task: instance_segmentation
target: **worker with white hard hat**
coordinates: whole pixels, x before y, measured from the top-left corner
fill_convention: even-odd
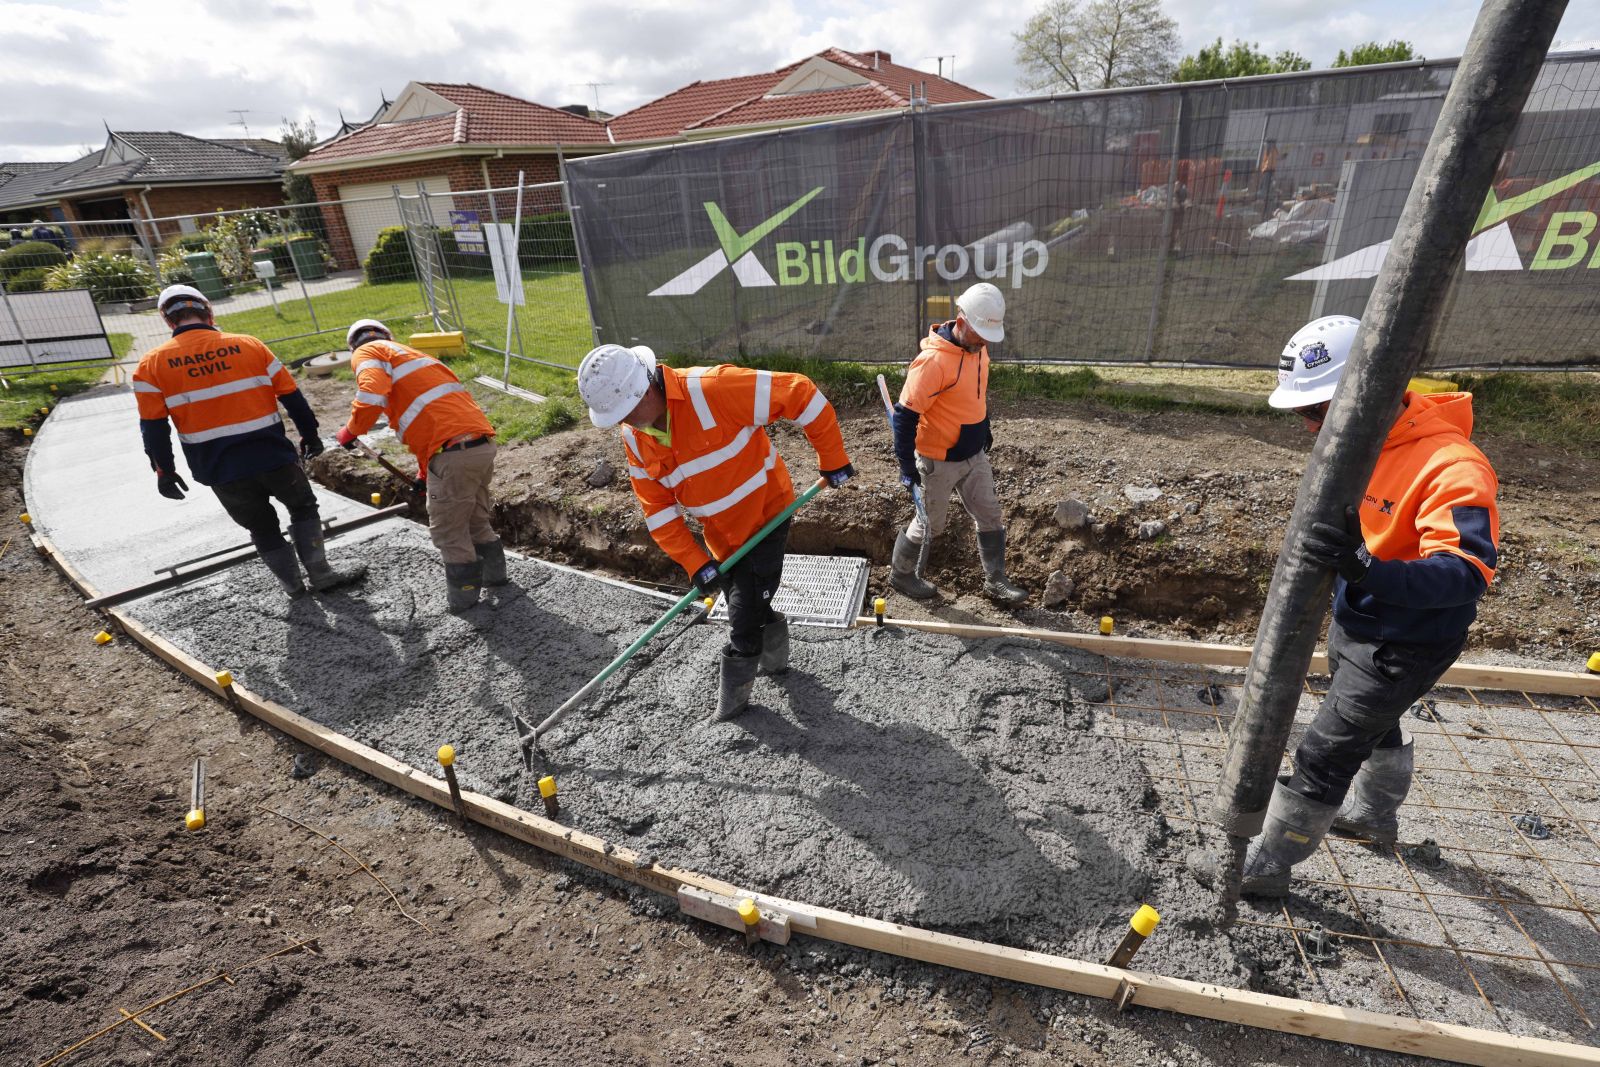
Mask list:
[[[1425,394],[1407,390],[1360,505],[1348,507],[1343,525],[1314,524],[1299,546],[1288,546],[1335,571],[1334,604],[1327,647],[1331,681],[1315,718],[1295,754],[1293,775],[1278,780],[1261,831],[1247,854],[1242,891],[1255,897],[1287,894],[1291,867],[1311,855],[1331,828],[1386,845],[1398,839],[1398,809],[1408,793],[1413,773],[1413,740],[1400,724],[1404,711],[1429,691],[1457,658],[1498,563],[1497,476],[1487,457],[1471,442],[1472,396],[1463,392]],[[1300,415],[1310,433],[1320,433],[1361,324],[1347,315],[1317,318],[1294,334],[1283,350],[1270,406]]]
[[[1025,600],[1028,592],[1008,579],[1005,563],[1005,528],[988,453],[993,441],[987,405],[990,360],[987,345],[1004,340],[1005,297],[995,285],[980,281],[956,298],[957,318],[931,327],[910,367],[893,416],[894,444],[903,486],[922,488],[926,521],[917,513],[895,542],[891,563],[891,586],[914,599],[930,599],[937,590],[917,572],[923,544],[943,533],[952,492],[956,493],[975,522],[986,595],[1000,604],[1015,605]]]
[[[362,578],[366,566],[335,569],[327,561],[317,500],[300,461],[322,453],[316,417],[288,371],[263,342],[252,336],[222,332],[217,328],[209,299],[191,285],[168,285],[157,298],[157,308],[173,336],[143,356],[132,377],[144,448],[158,477],[158,492],[179,501],[189,487],[176,470],[168,423],[175,424],[190,473],[201,484],[209,485],[231,518],[249,532],[261,558],[291,597],[305,592],[300,567],[318,592]],[[300,437],[299,456],[286,434],[278,409],[279,402],[292,418]],[[280,528],[274,498],[288,509],[291,547]]]
[[[833,406],[807,376],[726,365],[677,369],[660,365],[650,347],[608,344],[593,349],[580,364],[577,387],[597,428],[620,427],[632,484],[654,541],[679,564],[702,594],[723,591],[728,608],[729,639],[722,651],[716,720],[729,719],[746,709],[757,674],[779,674],[790,665],[787,620],[770,606],[782,577],[789,522],[783,522],[730,569],[719,565],[797,497],[789,473],[765,428],[782,418],[801,426],[816,453],[820,471],[831,487],[841,486],[854,475]],[[703,548],[687,524],[691,516],[701,524],[705,541]]]

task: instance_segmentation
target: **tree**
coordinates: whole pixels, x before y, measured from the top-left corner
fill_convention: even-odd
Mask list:
[[[284,118],[280,133],[280,138],[291,163],[305,157],[318,144],[314,118],[298,122]],[[300,173],[286,172],[283,182],[285,202],[291,204],[313,203],[316,199],[310,177]]]
[[[1213,44],[1203,47],[1194,55],[1184,57],[1179,63],[1172,80],[1179,82],[1210,80],[1306,70],[1310,69],[1310,61],[1290,50],[1284,50],[1271,57],[1260,51],[1257,45],[1239,40],[1225,49],[1219,36]]]
[[[1016,60],[1021,71],[1020,86],[1033,91],[1077,91],[1158,83],[1170,78],[1180,48],[1176,22],[1164,13],[1159,0],[1049,0],[1045,7],[1030,18],[1021,32],[1014,34]]]
[[[1350,67],[1415,60],[1420,61],[1426,58],[1417,53],[1409,42],[1393,40],[1385,44],[1369,42],[1356,46],[1348,53],[1341,49],[1332,65],[1334,68]]]

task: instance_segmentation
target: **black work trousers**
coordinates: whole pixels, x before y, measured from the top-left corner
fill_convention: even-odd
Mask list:
[[[1331,681],[1317,714],[1294,756],[1294,772],[1286,787],[1314,801],[1332,805],[1341,804],[1360,766],[1375,749],[1399,747],[1403,742],[1400,720],[1406,709],[1427,693],[1457,658],[1465,644],[1466,634],[1437,644],[1413,644],[1366,639],[1349,634],[1335,621],[1330,626],[1328,649]]]
[[[285,505],[291,523],[306,519],[319,520],[318,505],[308,477],[299,463],[289,463],[269,471],[213,486],[214,493],[231,518],[249,532],[252,541],[260,550],[268,550],[286,545],[273,499]]]
[[[725,595],[728,608],[730,635],[725,651],[732,655],[749,657],[761,654],[764,627],[773,620],[771,601],[781,581],[790,522],[785,520],[725,574]]]

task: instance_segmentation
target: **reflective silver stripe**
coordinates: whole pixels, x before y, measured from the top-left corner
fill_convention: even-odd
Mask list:
[[[283,371],[284,367],[280,361],[274,356],[267,365],[266,369],[266,373],[269,379],[275,377],[278,373]]]
[[[698,419],[703,429],[710,429],[715,427],[716,423],[705,397],[700,377],[706,369],[697,367],[689,370],[686,382],[691,399]]]
[[[382,395],[358,390],[355,398],[356,402],[378,407],[386,407],[387,401],[387,397]]]
[[[429,357],[417,357],[401,364],[398,368],[392,369],[392,380],[398,381],[417,370],[430,365],[441,366],[440,362]]]
[[[641,467],[630,464],[628,470],[630,477],[643,480],[653,480],[648,471]]]
[[[193,433],[178,433],[179,438],[183,443],[197,444],[229,436],[240,435],[282,424],[279,416],[275,410],[272,414],[255,419],[221,426]]]
[[[133,391],[140,392],[160,394],[162,391],[159,386],[137,380],[132,383]]]
[[[395,426],[397,432],[403,438],[411,423],[432,402],[448,394],[467,391],[458,382],[447,382],[429,389],[416,398],[400,417]]]
[[[647,514],[646,519],[647,529],[652,532],[682,517],[680,507],[675,504],[652,514]]]
[[[169,408],[176,407],[193,402],[201,401],[261,387],[272,388],[271,378],[254,376],[204,388],[175,394],[166,399]]]
[[[736,457],[749,441],[752,435],[758,432],[756,427],[748,426],[742,428],[732,441],[721,448],[683,463],[670,473],[659,479],[660,483],[667,488],[674,488],[688,478],[710,470]]]
[[[803,427],[815,420],[828,405],[828,400],[819,389],[812,400],[794,421],[799,425]]]
[[[374,357],[368,357],[357,363],[353,363],[353,369],[358,373],[363,370],[370,368],[381,370],[386,376],[393,377],[393,370],[391,364]]]
[[[719,499],[710,503],[696,507],[685,507],[684,510],[690,515],[701,517],[717,514],[735,505],[767,484],[769,473],[774,469],[778,456],[777,450],[770,448],[762,469],[730,493]]]
[[[754,410],[754,426],[764,426],[770,421],[770,408],[772,377],[770,371],[758,370],[757,375]]]

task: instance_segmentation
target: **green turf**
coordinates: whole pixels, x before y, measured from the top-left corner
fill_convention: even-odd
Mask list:
[[[51,407],[60,399],[91,387],[106,375],[106,365],[102,363],[15,378],[7,378],[0,390],[0,429],[17,429],[27,426],[36,426],[43,418],[42,408]],[[127,356],[133,344],[133,335],[124,333],[112,333],[108,336],[114,355],[120,360]]]

